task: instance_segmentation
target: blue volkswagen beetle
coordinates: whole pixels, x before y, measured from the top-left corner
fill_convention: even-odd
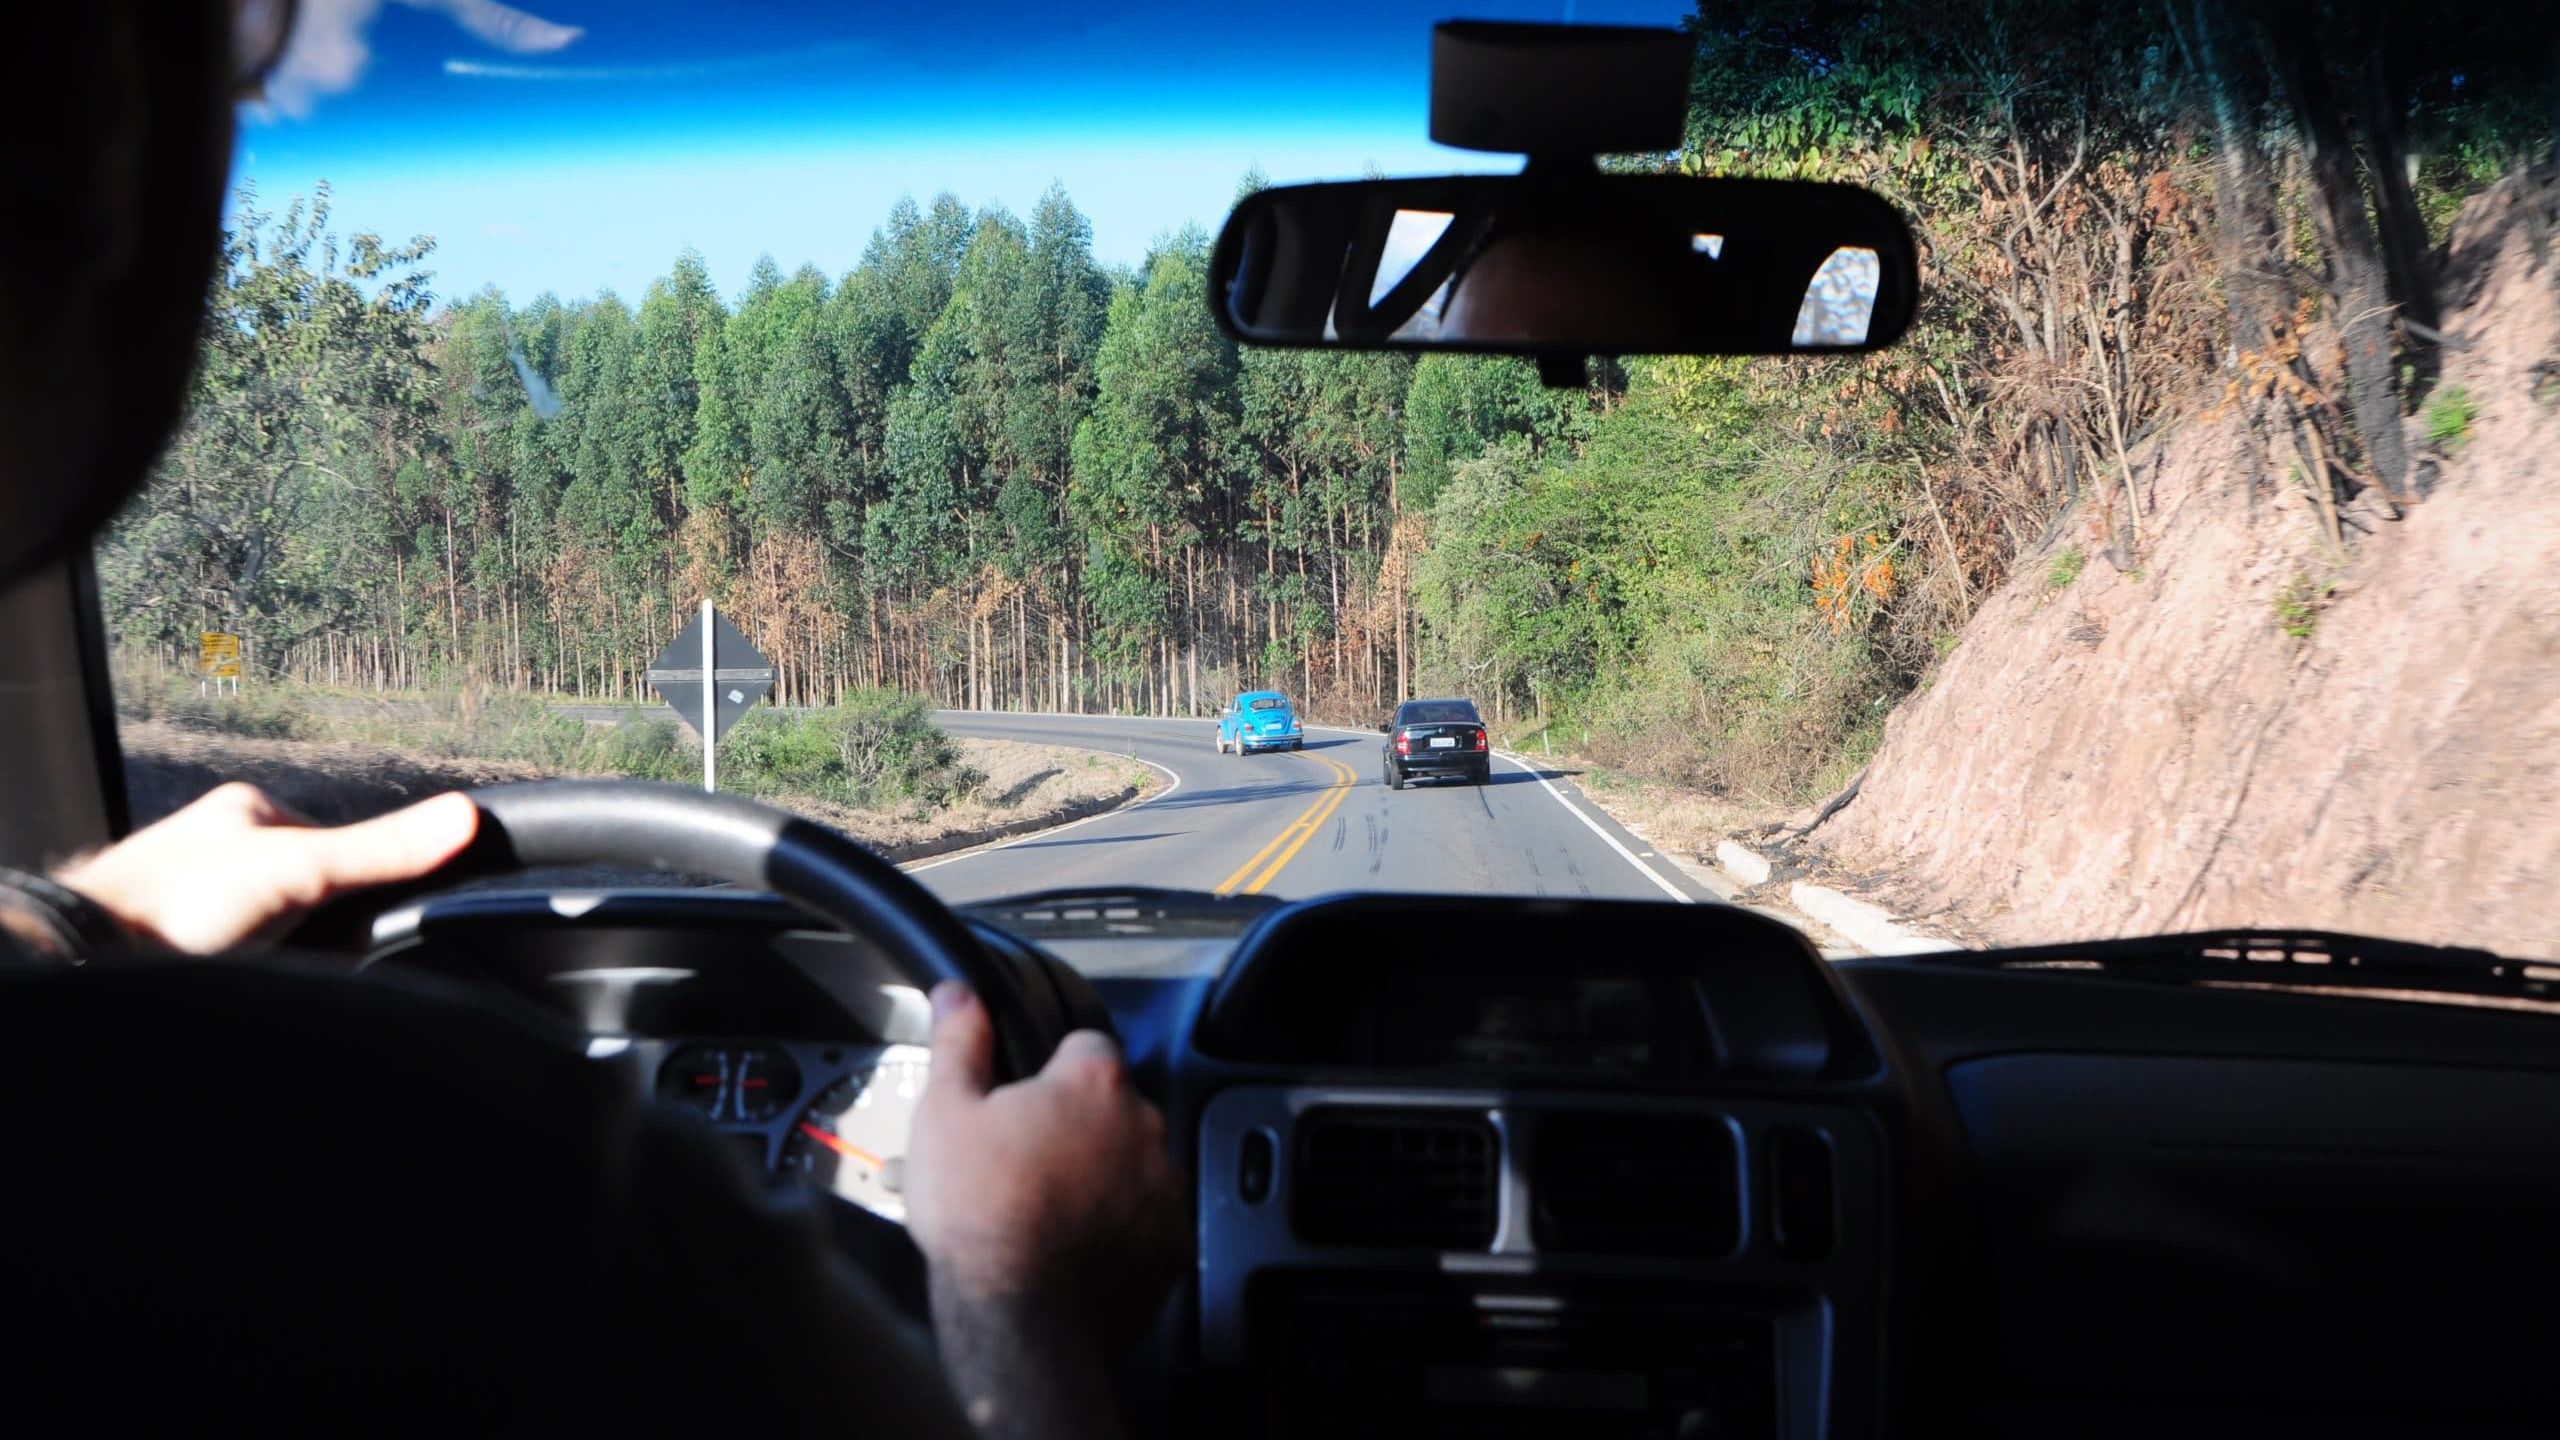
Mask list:
[[[1303,733],[1288,697],[1276,691],[1246,691],[1239,694],[1221,711],[1215,744],[1219,752],[1240,754],[1269,749],[1299,750]]]

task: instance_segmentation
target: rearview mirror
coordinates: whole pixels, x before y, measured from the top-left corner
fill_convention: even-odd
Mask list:
[[[1871,350],[1894,342],[1910,324],[1917,295],[1916,250],[1901,216],[1881,198],[1851,185],[1544,170],[1525,174],[1381,180],[1271,188],[1249,195],[1230,216],[1213,255],[1210,293],[1219,326],[1240,342],[1277,346],[1468,351],[1559,357],[1640,354],[1760,355]]]

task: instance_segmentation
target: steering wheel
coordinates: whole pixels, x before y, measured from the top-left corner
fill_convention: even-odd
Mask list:
[[[949,979],[967,983],[985,1006],[995,1034],[997,1079],[1017,1078],[1037,1071],[1063,1036],[1066,1017],[1030,989],[1024,973],[999,961],[955,915],[897,867],[839,832],[751,800],[660,783],[611,780],[542,780],[470,791],[482,815],[473,844],[422,888],[449,888],[456,880],[556,866],[612,866],[678,872],[770,891],[806,912],[876,945],[898,971],[922,989]]]

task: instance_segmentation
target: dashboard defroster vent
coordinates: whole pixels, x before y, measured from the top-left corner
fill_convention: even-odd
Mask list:
[[[1307,1111],[1296,1124],[1291,1223],[1301,1239],[1320,1244],[1415,1247],[1455,1250],[1488,1248],[1494,1238],[1498,1217],[1499,1140],[1491,1123],[1480,1113],[1450,1110],[1397,1110],[1341,1107]]]

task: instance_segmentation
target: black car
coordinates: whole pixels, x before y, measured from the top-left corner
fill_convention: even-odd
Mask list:
[[[1491,754],[1485,724],[1472,701],[1463,698],[1413,699],[1402,703],[1385,729],[1388,739],[1382,749],[1384,781],[1390,789],[1402,789],[1410,779],[1459,775],[1481,785],[1489,779]]]

